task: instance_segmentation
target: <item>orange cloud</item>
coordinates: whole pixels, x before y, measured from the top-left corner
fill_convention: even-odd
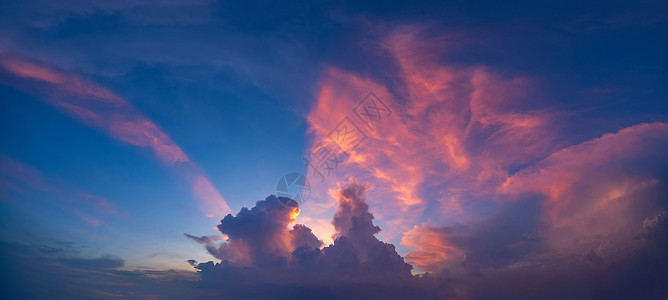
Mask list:
[[[101,129],[116,139],[135,146],[151,149],[159,160],[169,166],[176,166],[180,172],[192,186],[193,194],[199,201],[201,211],[208,215],[222,216],[231,212],[226,202],[198,166],[191,162],[187,155],[160,128],[124,99],[105,88],[91,81],[76,75],[68,73],[6,55],[0,55],[0,66],[17,77],[29,80],[48,92],[45,101],[59,108],[64,112],[90,126]]]
[[[422,226],[415,225],[411,230],[405,233],[401,241],[402,244],[410,248],[412,252],[406,255],[406,260],[410,263],[418,267],[419,271],[437,272],[443,267],[443,263],[451,256],[455,253],[457,253],[457,249],[447,241],[443,231],[436,228],[430,227],[423,224]]]

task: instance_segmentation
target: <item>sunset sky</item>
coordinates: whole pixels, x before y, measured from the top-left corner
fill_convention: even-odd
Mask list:
[[[200,0],[49,1],[31,0],[0,2],[0,246],[3,299],[114,298],[165,299],[360,299],[421,297],[425,299],[549,298],[668,298],[668,48],[668,4],[663,1],[629,1],[405,2],[244,2]],[[275,197],[279,180],[289,173],[305,174],[310,188],[298,209]]]

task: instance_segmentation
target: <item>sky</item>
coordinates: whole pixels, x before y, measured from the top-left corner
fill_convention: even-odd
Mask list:
[[[154,299],[401,299],[419,296],[424,299],[668,298],[668,54],[668,5],[662,1],[519,1],[511,3],[472,1],[365,2],[349,1],[293,2],[262,1],[251,3],[202,0],[45,1],[30,0],[0,2],[0,248],[4,299],[111,298]]]

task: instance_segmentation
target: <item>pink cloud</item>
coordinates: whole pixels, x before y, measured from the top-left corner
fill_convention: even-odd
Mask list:
[[[102,197],[99,196],[86,193],[83,193],[83,197],[87,198],[95,202],[95,207],[96,205],[97,210],[110,214],[118,214],[119,210],[117,206],[115,204],[108,201]]]
[[[23,164],[3,155],[0,155],[0,176],[0,186],[3,191],[10,189],[21,191],[21,189],[15,183],[25,184],[32,189],[44,191],[51,191],[54,189],[45,183],[40,172],[29,166]]]
[[[174,143],[170,137],[132,105],[122,98],[105,88],[91,81],[71,73],[55,70],[45,66],[29,62],[16,57],[1,55],[0,60],[0,66],[18,77],[30,80],[38,86],[47,90],[45,101],[59,108],[72,117],[79,120],[87,125],[101,129],[113,137],[123,142],[139,147],[151,149],[159,160],[168,166],[178,166],[192,187],[193,195],[199,200],[202,211],[208,215],[213,213],[226,214],[231,212],[225,201],[201,170],[188,157],[179,146]]]
[[[457,247],[440,237],[438,230],[446,222],[477,222],[485,219],[474,209],[479,201],[499,201],[522,198],[528,192],[546,195],[544,220],[557,229],[542,232],[550,247],[575,247],[578,238],[593,243],[593,235],[617,235],[628,231],[624,227],[637,220],[625,217],[634,194],[656,185],[657,179],[639,171],[632,175],[633,164],[627,162],[644,157],[666,158],[659,153],[666,138],[666,125],[662,123],[636,125],[582,144],[559,150],[564,142],[560,140],[558,112],[547,109],[530,109],[539,84],[537,80],[523,76],[502,76],[483,66],[466,67],[450,66],[440,60],[449,48],[459,47],[455,41],[446,37],[428,37],[416,27],[404,27],[391,32],[379,43],[399,68],[391,87],[373,78],[327,66],[322,73],[316,102],[307,117],[314,147],[319,141],[328,141],[327,135],[345,116],[357,123],[368,136],[323,184],[318,188],[319,176],[309,173],[309,180],[316,183],[313,194],[320,195],[342,178],[353,176],[371,183],[369,201],[377,218],[382,223],[384,239],[392,239],[403,236],[400,242],[411,251],[406,259],[423,270],[434,270],[441,260],[462,256]],[[394,115],[379,122],[372,128],[364,127],[352,110],[371,90],[392,109]],[[513,175],[510,170],[525,165],[531,166]],[[588,228],[585,236],[574,232],[579,228]],[[436,219],[430,218],[424,223],[425,216],[440,216]]]
[[[420,271],[437,272],[441,270],[444,262],[456,253],[459,254],[458,249],[447,240],[446,235],[442,229],[431,227],[423,224],[422,226],[415,225],[411,230],[406,232],[402,238],[401,243],[409,248],[412,251],[406,255],[405,260],[418,267]]]
[[[117,119],[112,119],[108,124],[108,129],[112,135],[118,139],[130,144],[141,147],[146,147],[151,148],[159,159],[168,165],[173,165],[179,163],[189,163],[190,161],[184,152],[161,130],[151,121],[142,116],[133,116],[132,117],[126,116],[118,116]]]
[[[197,175],[189,180],[193,188],[194,195],[201,201],[201,208],[207,217],[217,217],[224,216],[231,212],[231,211],[222,197],[208,179],[203,175]]]
[[[81,216],[82,220],[84,221],[90,226],[94,228],[98,227],[103,223],[100,220],[92,218],[88,216]]]
[[[398,100],[389,87],[376,80],[329,66],[323,71],[316,102],[307,118],[314,138],[314,144],[327,139],[327,135],[345,116],[356,122],[362,123],[351,111],[371,90],[395,113],[375,125],[373,129],[359,125],[368,137],[351,154],[351,158],[336,171],[338,178],[328,179],[327,185],[333,186],[340,177],[355,176],[371,183],[377,188],[370,192],[370,202],[381,199],[373,204],[379,219],[393,226],[385,226],[385,239],[399,236],[417,224],[428,206],[434,207],[447,216],[462,215],[465,201],[473,201],[470,195],[491,197],[508,175],[508,167],[533,161],[548,155],[554,146],[550,124],[551,116],[548,112],[527,110],[524,105],[531,97],[535,84],[530,78],[522,77],[505,78],[483,67],[456,67],[443,64],[438,59],[448,48],[458,46],[446,38],[422,38],[418,28],[404,27],[390,33],[380,42],[399,68],[393,88],[399,95]],[[312,183],[321,180],[312,173],[309,177]]]
[[[663,149],[668,148],[668,123],[650,123],[632,126],[577,145],[560,150],[534,165],[519,172],[506,180],[499,188],[499,193],[505,199],[513,200],[523,195],[537,194],[544,197],[544,221],[550,226],[544,233],[551,247],[566,251],[601,243],[601,240],[631,238],[637,233],[636,223],[655,209],[648,196],[643,196],[642,192],[658,187],[660,174],[651,166],[658,166],[667,160],[668,156]]]

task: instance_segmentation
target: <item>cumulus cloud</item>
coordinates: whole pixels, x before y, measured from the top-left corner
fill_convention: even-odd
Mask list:
[[[230,298],[285,299],[304,297],[323,299],[348,298],[377,298],[400,299],[415,295],[437,297],[446,296],[447,285],[437,289],[438,279],[415,276],[411,273],[412,268],[396,251],[394,245],[377,240],[376,235],[381,229],[373,224],[373,216],[370,212],[364,196],[368,186],[352,180],[337,192],[339,206],[332,221],[336,231],[333,244],[321,248],[322,242],[316,238],[308,227],[298,224],[289,229],[288,225],[295,220],[291,217],[299,209],[282,205],[279,199],[273,195],[259,202],[251,209],[244,208],[235,216],[227,215],[218,226],[218,230],[230,238],[217,248],[209,251],[222,259],[219,263],[208,262],[197,265],[201,276],[200,286],[220,297]],[[238,255],[230,253],[231,248],[243,253],[243,260]]]
[[[561,251],[552,247],[544,233],[548,224],[542,216],[542,198],[504,203],[503,208],[494,216],[483,221],[440,227],[424,225],[414,227],[401,241],[413,250],[405,259],[396,252],[394,245],[380,241],[376,236],[382,230],[377,226],[365,198],[370,186],[352,179],[331,194],[337,197],[337,209],[331,221],[335,231],[332,244],[326,246],[316,238],[308,227],[300,224],[292,226],[297,208],[282,205],[277,197],[271,196],[259,202],[251,209],[244,208],[236,216],[227,215],[218,226],[224,237],[188,237],[202,244],[221,261],[196,264],[200,277],[198,293],[205,298],[289,299],[303,297],[330,299],[371,298],[404,299],[409,296],[433,299],[532,298],[565,298],[580,297],[603,298],[621,294],[627,297],[664,296],[666,291],[661,288],[666,273],[659,267],[668,263],[660,254],[666,250],[665,209],[628,226],[634,233],[630,239],[613,238],[589,247]],[[642,271],[650,271],[652,280],[633,279]],[[430,273],[416,275],[407,261]]]

